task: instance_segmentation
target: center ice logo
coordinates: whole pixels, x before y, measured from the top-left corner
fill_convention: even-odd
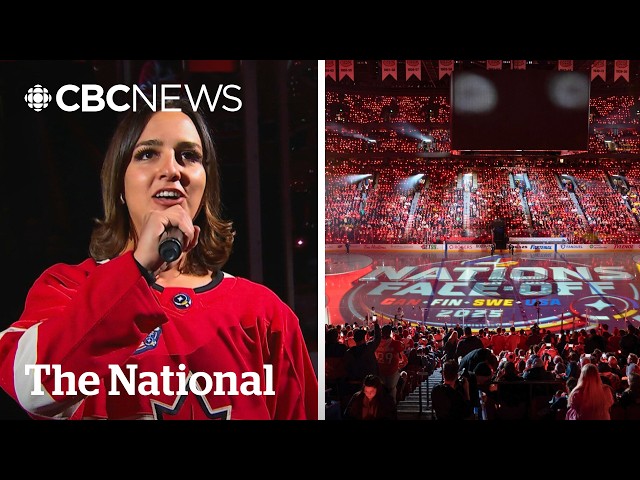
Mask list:
[[[473,260],[450,260],[421,265],[409,265],[397,269],[392,266],[378,266],[355,281],[352,289],[342,298],[341,309],[346,319],[356,312],[364,318],[372,306],[384,317],[392,321],[399,307],[403,307],[407,319],[434,325],[468,324],[480,326],[508,325],[527,326],[537,323],[548,328],[565,328],[569,322],[579,322],[583,325],[607,322],[614,323],[622,319],[640,321],[638,313],[640,295],[632,280],[636,277],[622,266],[591,266],[559,259],[522,258],[514,261],[509,258],[484,258]]]

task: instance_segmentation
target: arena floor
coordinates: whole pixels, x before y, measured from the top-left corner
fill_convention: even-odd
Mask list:
[[[615,327],[626,328],[626,321],[640,327],[640,251],[629,251],[516,253],[512,256],[506,249],[490,256],[485,252],[405,252],[358,250],[352,248],[350,253],[325,252],[326,323],[355,323],[361,324],[372,307],[387,320],[393,320],[400,306],[406,320],[427,325],[470,325],[473,329],[503,327],[527,328],[537,323],[543,328],[549,328],[555,331],[589,327],[600,323],[609,325],[610,331]]]

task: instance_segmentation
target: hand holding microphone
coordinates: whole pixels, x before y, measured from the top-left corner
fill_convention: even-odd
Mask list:
[[[162,211],[151,211],[145,218],[142,224],[135,249],[134,256],[138,263],[151,272],[156,274],[167,269],[169,265],[177,261],[183,253],[188,252],[197,245],[200,228],[192,223],[191,217],[178,205]]]

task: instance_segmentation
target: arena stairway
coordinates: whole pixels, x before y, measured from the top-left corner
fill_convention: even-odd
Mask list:
[[[531,214],[528,203],[525,196],[524,195],[522,190],[519,190],[518,194],[520,199],[521,205],[523,209],[527,221],[528,227],[528,231],[530,235],[533,234],[533,230],[532,226],[533,224]]]
[[[442,382],[442,377],[441,368],[437,368],[430,376],[426,376],[412,392],[404,399],[398,403],[397,408],[398,420],[432,420],[434,419],[431,401],[431,391],[435,385]],[[422,410],[420,410],[420,403],[422,403]]]
[[[583,225],[588,225],[588,222],[581,206],[579,200],[574,192],[569,192],[568,194],[575,206],[578,214],[582,220]]]

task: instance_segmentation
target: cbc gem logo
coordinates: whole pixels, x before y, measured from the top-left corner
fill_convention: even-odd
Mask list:
[[[30,88],[24,98],[28,106],[32,109],[39,112],[48,106],[52,99],[52,97],[49,93],[47,89],[38,84],[34,85],[36,86]]]

